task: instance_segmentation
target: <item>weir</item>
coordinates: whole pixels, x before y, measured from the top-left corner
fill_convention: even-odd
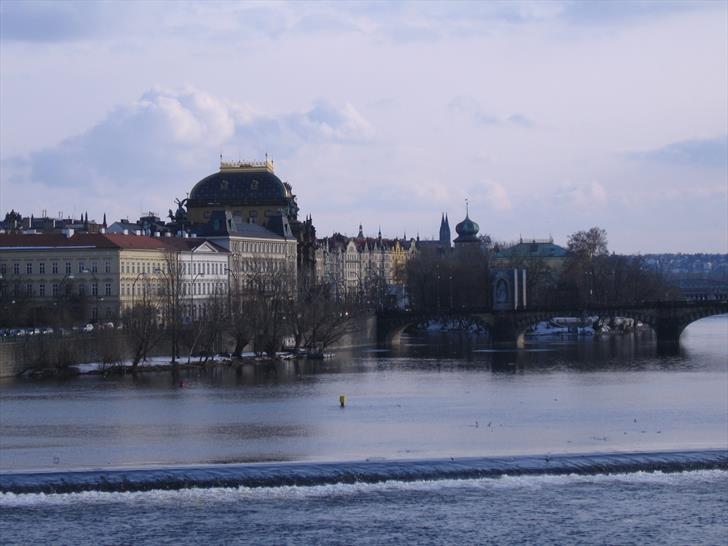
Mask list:
[[[263,463],[139,469],[121,469],[57,472],[15,473],[0,474],[0,492],[19,494],[37,493],[56,494],[89,491],[120,492],[159,490],[174,490],[190,488],[316,486],[320,485],[454,479],[496,478],[506,475],[552,475],[579,474],[586,475],[639,472],[676,472],[713,469],[728,470],[728,449],[713,450],[588,454],[551,454],[505,457],[478,457],[420,460],[366,461],[319,463]]]

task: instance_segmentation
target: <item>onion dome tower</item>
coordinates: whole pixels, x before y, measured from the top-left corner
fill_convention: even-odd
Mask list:
[[[453,242],[457,244],[466,243],[479,243],[479,239],[477,237],[479,230],[478,224],[469,218],[469,209],[467,199],[466,202],[466,215],[465,219],[456,225],[456,231],[458,236]]]

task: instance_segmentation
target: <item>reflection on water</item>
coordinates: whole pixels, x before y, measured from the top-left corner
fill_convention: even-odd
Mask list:
[[[109,377],[90,376],[67,379],[21,379],[0,381],[0,468],[9,469],[255,461],[260,460],[345,460],[371,458],[420,458],[517,453],[677,449],[728,447],[728,399],[727,392],[728,316],[700,320],[685,332],[678,354],[659,355],[653,338],[648,334],[582,341],[557,339],[528,344],[527,350],[491,351],[482,340],[454,334],[407,334],[399,347],[361,350],[324,361],[280,362],[274,365],[250,365]],[[337,404],[340,393],[349,397],[346,409]]]

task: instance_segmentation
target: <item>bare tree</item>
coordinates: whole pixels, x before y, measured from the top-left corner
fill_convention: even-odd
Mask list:
[[[254,323],[250,313],[253,307],[253,302],[249,296],[248,291],[243,289],[237,277],[233,276],[234,285],[229,289],[228,298],[228,310],[229,322],[228,327],[234,341],[235,345],[233,352],[234,356],[240,357],[245,347],[253,340],[255,333]]]
[[[578,231],[569,236],[567,247],[568,251],[581,258],[585,258],[590,260],[597,256],[603,256],[608,254],[607,241],[607,235],[604,229],[597,227],[593,227],[586,231]]]
[[[204,363],[215,353],[215,349],[219,344],[225,329],[226,322],[226,311],[222,295],[218,292],[206,300],[201,307],[200,314],[191,321],[186,330],[185,342],[188,348],[188,356],[187,363],[189,364],[194,353],[199,355],[199,362]]]
[[[304,347],[311,353],[321,353],[348,332],[353,319],[364,307],[355,303],[356,298],[347,303],[337,297],[335,287],[332,283],[318,281],[311,275],[303,275],[299,277],[297,298],[292,303],[292,309],[290,313],[290,322],[295,342],[296,349]]]
[[[257,265],[257,269],[247,275],[245,280],[246,286],[245,291],[248,310],[247,316],[250,321],[254,333],[253,340],[254,351],[259,354],[265,354],[273,358],[282,346],[284,337],[290,333],[291,329],[289,324],[293,310],[293,302],[296,296],[295,290],[296,280],[293,264],[282,265],[275,262],[263,261]]]
[[[122,316],[122,320],[126,331],[132,341],[132,368],[136,368],[139,362],[146,359],[149,352],[160,340],[163,335],[164,331],[159,319],[159,299],[156,294],[152,294],[152,286],[147,277],[142,277],[142,299],[124,312]]]
[[[155,272],[159,276],[162,306],[165,328],[170,334],[171,340],[171,362],[176,364],[179,353],[179,334],[182,320],[183,306],[183,294],[184,286],[182,265],[179,253],[173,250],[166,250],[164,256],[163,270]]]

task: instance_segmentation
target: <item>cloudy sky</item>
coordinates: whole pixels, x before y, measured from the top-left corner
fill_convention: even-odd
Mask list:
[[[437,236],[441,211],[448,212],[452,225],[463,218],[466,197],[474,220],[497,240],[552,236],[563,244],[569,233],[596,225],[607,229],[611,250],[619,252],[696,251],[728,252],[728,2],[458,2],[396,3],[364,2],[41,2],[0,1],[0,211],[77,215],[137,218],[143,210],[165,212],[200,179],[218,169],[219,155],[231,160],[273,157],[278,176],[292,184],[303,214],[312,214],[320,236],[335,231],[354,234],[360,221],[368,234]]]

